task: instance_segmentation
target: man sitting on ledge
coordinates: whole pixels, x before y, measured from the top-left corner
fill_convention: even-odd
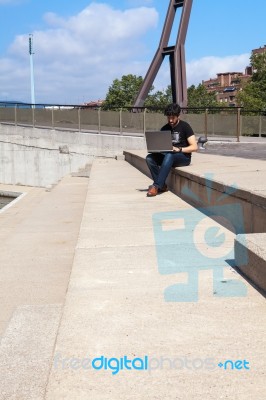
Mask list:
[[[165,183],[172,167],[179,167],[188,166],[191,162],[191,153],[198,150],[198,148],[195,135],[190,125],[186,122],[180,119],[181,107],[177,104],[174,103],[167,106],[164,113],[167,117],[168,123],[161,128],[161,131],[172,131],[172,137],[173,151],[160,153],[151,153],[146,156],[146,161],[153,179],[153,183],[149,188],[147,194],[148,197],[154,197],[159,193],[166,192],[168,189]]]

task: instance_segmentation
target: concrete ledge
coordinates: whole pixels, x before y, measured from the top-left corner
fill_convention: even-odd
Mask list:
[[[226,222],[230,221],[232,230],[238,235],[235,244],[235,262],[240,271],[261,290],[266,291],[266,250],[264,250],[266,239],[266,207],[265,184],[260,185],[260,180],[265,173],[266,163],[259,160],[253,161],[252,166],[248,165],[250,160],[240,159],[232,163],[237,166],[234,172],[228,170],[228,158],[221,156],[198,154],[192,155],[196,162],[187,167],[173,168],[167,182],[172,192],[210,216],[219,215],[224,217],[225,225],[222,220],[220,223],[230,229]],[[124,151],[125,160],[150,177],[150,174],[145,159],[146,153]],[[223,176],[221,171],[225,171]]]
[[[235,242],[235,261],[236,265],[243,274],[245,276],[257,285],[262,291],[266,292],[266,251],[265,247],[266,237],[266,233],[259,234],[237,235]]]
[[[236,205],[240,207],[243,214],[243,230],[239,230],[235,233],[259,233],[266,232],[266,195],[265,182],[266,162],[263,160],[253,160],[251,165],[249,160],[238,158],[230,158],[222,156],[197,153],[193,155],[191,166],[185,167],[173,168],[167,181],[171,191],[195,207],[205,208],[207,213],[212,206],[212,213],[217,215],[220,211],[221,207],[225,205]],[[149,177],[150,175],[145,159],[147,153],[144,151],[124,151],[125,160]],[[233,213],[230,216],[233,225],[238,224],[239,217]]]

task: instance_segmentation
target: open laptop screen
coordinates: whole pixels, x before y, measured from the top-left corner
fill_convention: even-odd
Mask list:
[[[172,138],[171,131],[146,131],[145,134],[147,149],[147,151],[151,153],[156,152],[166,152],[173,151]]]

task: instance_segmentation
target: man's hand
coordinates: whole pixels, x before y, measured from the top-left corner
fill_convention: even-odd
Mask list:
[[[173,146],[173,152],[181,152],[181,149],[178,147]]]

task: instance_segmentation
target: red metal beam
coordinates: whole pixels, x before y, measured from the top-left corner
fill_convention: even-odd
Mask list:
[[[173,102],[178,102],[182,108],[187,106],[187,88],[185,62],[185,42],[192,4],[192,0],[170,0],[168,9],[159,45],[139,92],[135,100],[134,106],[139,107],[143,106],[145,100],[154,81],[163,61],[165,56],[169,56],[170,60],[170,65],[171,83],[173,98]],[[182,11],[179,28],[177,36],[176,45],[168,47],[168,44],[172,29],[173,24],[175,17],[176,9],[182,7]]]

